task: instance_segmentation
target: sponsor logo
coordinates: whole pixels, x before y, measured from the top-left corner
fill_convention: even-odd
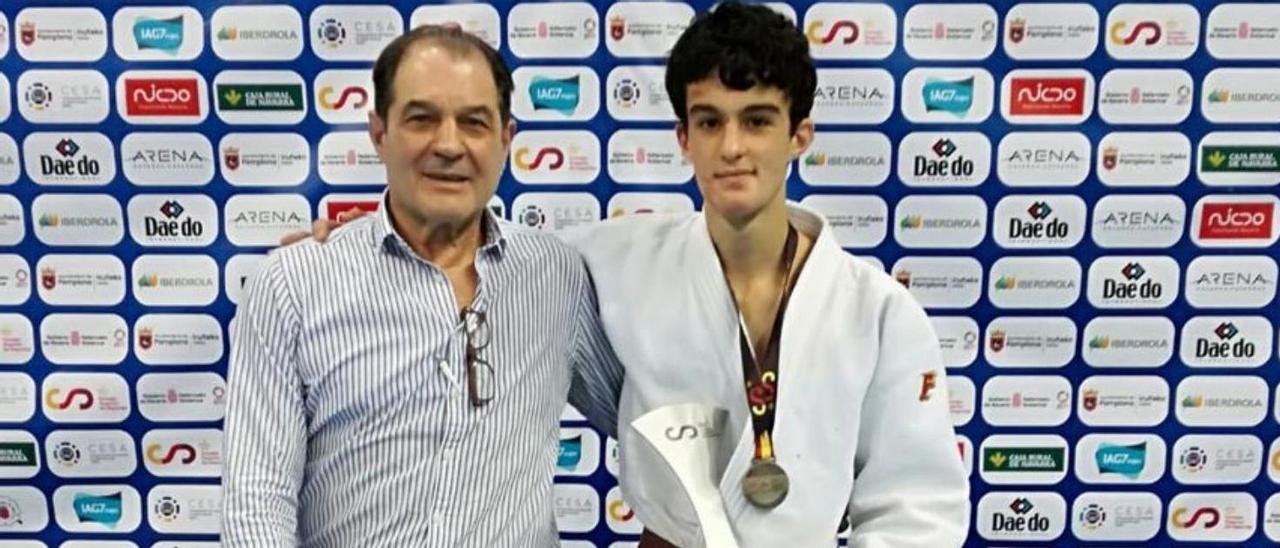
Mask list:
[[[105,54],[107,47],[107,37],[106,20],[99,10],[91,8],[60,8],[27,8],[19,11],[15,19],[15,26],[19,29],[17,48],[19,55],[29,62],[92,62],[101,59]]]
[[[1221,4],[1213,8],[1206,20],[1205,44],[1207,51],[1214,57],[1220,59],[1256,60],[1277,59],[1277,47],[1280,47],[1280,6],[1258,3]]]
[[[982,4],[968,4],[945,6],[938,4],[918,4],[909,9],[904,17],[903,40],[904,49],[912,58],[936,60],[980,60],[989,57],[996,45],[997,14],[991,6]]]
[[[121,157],[124,175],[132,184],[143,186],[200,186],[208,183],[212,178],[214,171],[213,147],[207,138],[197,133],[130,133],[121,143]]]
[[[842,248],[867,248],[876,246],[884,240],[887,230],[887,204],[879,197],[867,196],[827,195],[811,194],[801,200],[801,204],[816,210],[826,217],[836,239]]]
[[[607,166],[610,179],[617,183],[681,184],[690,180],[693,175],[692,166],[683,158],[678,144],[672,132],[664,130],[637,130],[626,129],[617,131],[608,139]]]
[[[1065,477],[1067,463],[1068,449],[1065,439],[1059,436],[1047,435],[994,435],[988,437],[981,446],[979,452],[981,462],[980,474],[988,484],[1053,484]]]
[[[993,320],[987,325],[987,336],[986,357],[989,364],[995,367],[1063,367],[1075,356],[1076,338],[1076,325],[1069,318],[1047,317],[1001,317]]]
[[[1006,257],[998,260],[991,266],[988,296],[993,304],[1001,308],[1067,308],[1079,299],[1081,272],[1080,264],[1074,259],[1067,257]]]
[[[888,119],[892,112],[895,99],[893,77],[889,72],[881,69],[849,69],[824,68],[817,70],[818,82],[815,91],[813,117],[827,123],[864,124],[878,124]]]
[[[947,391],[949,398],[948,405],[954,426],[963,426],[971,420],[975,413],[976,405],[976,387],[969,378],[953,375],[946,376]]]
[[[373,61],[386,44],[404,32],[403,21],[398,11],[390,6],[339,6],[329,5],[318,7],[310,13],[309,22],[312,33],[311,46],[317,57],[329,61],[351,60],[356,61]]]
[[[1203,316],[1190,319],[1184,325],[1182,330],[1180,358],[1188,367],[1260,367],[1270,358],[1273,344],[1273,335],[1270,322],[1259,316]]]
[[[555,231],[596,222],[601,218],[600,204],[595,197],[587,193],[551,192],[542,193],[524,193],[517,195],[512,205],[512,221],[534,229],[548,231]]]
[[[1016,539],[1021,540],[1052,540],[1060,537],[1065,528],[1066,512],[1066,503],[1060,494],[1049,492],[993,493],[987,494],[978,502],[976,524],[979,535],[988,540]]]
[[[1099,143],[1097,174],[1104,184],[1112,186],[1175,186],[1185,180],[1190,172],[1191,145],[1186,136],[1175,132],[1156,132],[1148,133],[1126,132],[1117,132],[1106,135]]]
[[[1101,80],[1098,103],[1099,115],[1110,124],[1169,124],[1180,123],[1190,114],[1193,82],[1190,74],[1183,70],[1169,69],[1119,69],[1108,72]]]
[[[1189,426],[1253,426],[1261,422],[1266,415],[1267,387],[1262,378],[1239,376],[1189,376],[1179,383],[1177,390],[1177,404],[1175,413],[1180,423]]]
[[[1207,492],[1203,493],[1180,493],[1170,501],[1167,532],[1171,538],[1177,541],[1226,541],[1243,542],[1253,536],[1256,529],[1257,501],[1248,493]]]
[[[980,297],[983,278],[983,269],[977,260],[969,258],[929,257],[914,257],[908,256],[900,259],[892,268],[894,278],[911,292],[916,299],[926,308],[967,308],[975,304]]]
[[[491,5],[479,3],[462,4],[426,5],[420,6],[411,13],[409,28],[415,28],[424,24],[435,24],[461,29],[482,39],[495,49],[499,49],[502,37],[499,31],[500,17],[496,9]],[[589,15],[592,25],[598,24],[598,17],[593,10]],[[588,25],[584,19],[583,26]]]
[[[511,163],[516,180],[524,184],[555,183],[587,183],[596,179],[600,171],[600,143],[594,135],[586,131],[527,131],[517,134],[513,142]]]
[[[1070,415],[1072,398],[1070,383],[1062,376],[997,376],[988,381],[984,389],[982,408],[983,417],[989,424],[1007,426],[1053,426],[1063,424]]]
[[[610,71],[606,79],[606,88],[611,99],[607,104],[607,109],[611,117],[616,120],[633,121],[670,121],[676,119],[663,83],[665,71],[664,67],[640,66],[620,66]]]
[[[234,245],[242,247],[257,246],[273,247],[277,245],[281,236],[294,231],[305,231],[310,226],[311,208],[304,196],[294,194],[252,195],[233,195],[225,202],[223,212],[224,224],[228,240]]]
[[[1083,423],[1093,426],[1155,426],[1168,417],[1169,389],[1165,380],[1152,376],[1100,375],[1088,377],[1080,386],[1081,392],[1078,413]]]
[[[1243,484],[1251,482],[1261,472],[1263,449],[1262,442],[1257,437],[1249,435],[1185,435],[1174,444],[1173,453],[1177,455],[1178,465],[1173,471],[1174,478],[1180,483],[1186,485],[1209,484]]]
[[[1064,3],[1041,4],[1037,3],[1019,3],[1010,8],[1005,15],[1005,40],[1003,44],[1006,52],[1011,58],[1019,60],[1080,60],[1089,57],[1096,50],[1099,30],[1099,14],[1093,6],[1081,3],[1072,4]]]
[[[1186,205],[1180,198],[1173,195],[1106,195],[1094,205],[1092,235],[1095,243],[1104,248],[1167,248],[1177,243],[1181,238],[1186,222]]]
[[[1193,239],[1198,245],[1209,247],[1267,246],[1276,241],[1278,234],[1276,227],[1276,206],[1278,202],[1274,196],[1248,195],[1215,196],[1209,195],[1197,202],[1193,217],[1194,232]]]
[[[869,4],[844,4],[819,2],[813,5],[806,11],[803,29],[814,58],[821,59],[883,59],[892,53],[896,46],[897,16],[889,6]]]
[[[1172,258],[1151,256],[1147,257],[1105,257],[1095,260],[1090,268],[1088,294],[1090,303],[1099,308],[1119,308],[1123,307],[1146,308],[1164,308],[1177,297],[1178,266]]]
[[[204,46],[204,20],[196,9],[189,7],[147,7],[132,6],[119,9],[112,19],[112,38],[116,55],[127,61],[189,61],[199,56]]]
[[[232,124],[296,124],[304,118],[307,110],[305,87],[301,78],[297,73],[289,71],[221,71],[213,83],[217,114],[225,122]]]
[[[1091,157],[1091,147],[1087,137],[1079,133],[1045,132],[1014,132],[1006,135],[1000,142],[997,153],[997,174],[1002,183],[1012,187],[1031,186],[1077,186],[1088,176]]]
[[[1073,523],[1073,533],[1077,538],[1091,540],[1123,540],[1140,541],[1152,539],[1159,532],[1161,517],[1161,500],[1153,493],[1093,492],[1082,493],[1075,501],[1073,513],[1076,517]]]
[[[989,140],[979,132],[967,133],[911,133],[901,140],[899,152],[898,176],[906,184],[912,186],[976,186],[984,182],[990,172],[990,159],[991,148]]]
[[[889,160],[891,153],[891,145],[888,137],[881,133],[867,132],[817,132],[808,152],[799,163],[799,175],[804,182],[812,186],[876,186],[882,184],[889,176]]]
[[[303,46],[303,30],[301,16],[295,8],[286,5],[236,6],[219,7],[212,15],[209,22],[212,49],[217,56],[224,60],[286,61],[295,59],[301,54]]]
[[[42,185],[105,185],[115,177],[114,152],[110,141],[100,133],[51,133],[29,133],[23,144],[23,156],[27,175],[36,183]]]
[[[1093,104],[1094,84],[1092,76],[1086,71],[1076,69],[1072,70],[1014,70],[1004,77],[1001,107],[1004,118],[1012,123],[1029,123],[1072,124],[1082,122],[1090,116]]]
[[[216,204],[209,197],[201,195],[137,195],[129,203],[130,235],[138,244],[154,246],[201,246],[210,244],[218,235]]]
[[[981,198],[970,196],[910,196],[900,200],[895,212],[895,238],[902,246],[910,248],[921,247],[970,248],[979,245],[985,236],[987,210],[985,202]]]
[[[25,479],[33,477],[37,474],[40,468],[40,459],[36,439],[31,433],[17,430],[11,431],[0,431],[0,478],[9,479]]]
[[[1075,462],[1076,476],[1083,482],[1093,484],[1151,484],[1163,476],[1166,466],[1166,446],[1164,440],[1154,434],[1088,434],[1079,440],[1076,451],[1079,456]]]
[[[1172,60],[1186,59],[1199,47],[1200,17],[1198,12],[1191,4],[1172,4],[1160,5],[1134,3],[1117,5],[1107,16],[1105,44],[1108,54],[1119,60],[1157,59]]]
[[[918,68],[910,71],[904,76],[902,86],[903,91],[902,112],[909,121],[920,123],[976,123],[984,121],[990,116],[994,95],[994,82],[989,72],[981,69],[950,69]]]
[[[563,532],[588,532],[592,530],[598,525],[601,512],[599,495],[592,486],[581,484],[558,484],[553,484],[553,511],[557,529]]]
[[[226,383],[217,373],[152,373],[144,375],[137,382],[138,408],[143,417],[152,422],[171,422],[214,421],[223,419],[226,395]],[[161,333],[161,344],[175,343],[178,333]],[[221,336],[216,339],[221,345]]]
[[[46,418],[56,423],[117,423],[123,421],[130,414],[129,389],[122,376],[106,373],[52,373],[43,382],[43,410]]]
[[[1082,351],[1086,363],[1093,367],[1160,367],[1172,357],[1172,344],[1174,329],[1172,322],[1166,318],[1130,317],[1101,317],[1091,320],[1086,327],[1084,336],[1085,344]]]
[[[50,362],[63,365],[85,365],[118,364],[127,356],[127,327],[121,317],[111,314],[50,314],[43,319],[40,326],[42,353]]]
[[[1072,248],[1082,239],[1087,207],[1079,197],[1050,195],[1006,196],[996,205],[993,237],[1000,246],[1007,248]]]
[[[60,246],[82,245],[87,246],[110,246],[119,242],[123,235],[123,214],[119,204],[112,196],[101,194],[45,194],[36,197],[31,206],[34,219],[34,232],[39,240],[47,245]]]
[[[154,530],[162,534],[196,534],[213,535],[219,532],[222,506],[219,485],[157,485],[147,495],[148,522]]]
[[[129,71],[122,75],[117,84],[118,109],[129,123],[138,124],[155,123],[176,124],[181,123],[192,124],[202,122],[207,115],[207,106],[204,99],[208,90],[202,76],[192,71]]]
[[[1265,256],[1202,256],[1193,260],[1188,267],[1186,277],[1186,298],[1188,303],[1197,308],[1247,308],[1262,307],[1271,303],[1275,296],[1278,271],[1275,260]]]
[[[600,21],[596,8],[586,2],[559,2],[549,5],[515,5],[507,15],[507,42],[512,53],[519,58],[585,58],[590,56],[598,49],[600,38]],[[682,21],[687,22],[692,13]]]
[[[605,17],[608,28],[607,48],[614,57],[624,58],[631,57],[661,57],[666,55],[694,16],[693,8],[689,4],[673,3],[660,10],[654,10],[651,5],[641,2],[618,2],[610,5]]]

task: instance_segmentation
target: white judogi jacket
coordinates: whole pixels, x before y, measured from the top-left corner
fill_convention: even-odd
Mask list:
[[[662,459],[631,426],[631,421],[653,409],[679,403],[710,403],[728,410],[728,421],[714,460],[721,495],[738,544],[744,548],[803,548],[832,546],[844,511],[851,515],[850,548],[949,548],[961,546],[968,530],[968,481],[958,455],[937,339],[923,310],[903,287],[885,273],[843,252],[822,216],[789,203],[792,224],[816,240],[790,297],[781,337],[779,390],[774,437],[777,460],[791,478],[790,494],[779,507],[765,511],[749,505],[739,484],[753,457],[754,441],[745,399],[738,333],[739,317],[701,214],[641,215],[615,219],[567,236],[584,255],[596,285],[604,327],[627,372],[619,409],[620,481],[625,497],[646,527],[675,544],[687,548],[704,544],[690,503]]]

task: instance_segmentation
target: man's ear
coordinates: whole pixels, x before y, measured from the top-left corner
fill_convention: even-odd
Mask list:
[[[386,134],[387,124],[374,110],[368,111],[368,133],[372,143],[381,158],[382,155],[382,146]]]
[[[509,149],[517,129],[517,125],[515,119],[509,119],[502,128],[500,138],[504,149]]]

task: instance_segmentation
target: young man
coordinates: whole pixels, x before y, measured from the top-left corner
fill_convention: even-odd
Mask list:
[[[666,87],[679,120],[676,131],[684,155],[692,163],[704,206],[701,214],[649,218],[632,217],[602,224],[577,242],[596,281],[606,333],[627,369],[618,417],[623,492],[650,533],[641,545],[663,546],[654,535],[681,547],[703,542],[680,491],[662,487],[667,466],[628,425],[648,411],[686,402],[710,402],[729,411],[725,437],[713,461],[721,496],[738,544],[745,547],[830,546],[843,513],[849,512],[851,547],[960,547],[968,529],[968,483],[956,451],[938,344],[925,314],[908,292],[885,273],[843,252],[822,216],[785,201],[787,166],[813,142],[814,123],[809,117],[817,76],[804,36],[786,19],[765,7],[726,3],[694,20],[673,48],[667,64]]]
[[[481,40],[457,30],[422,26],[388,44],[373,68],[376,102],[368,132],[386,168],[388,184],[380,212],[355,222],[325,245],[295,245],[271,253],[251,280],[232,338],[221,545],[226,548],[279,548],[559,546],[553,515],[552,488],[560,418],[567,396],[601,428],[612,431],[621,371],[600,329],[593,290],[580,256],[559,240],[499,223],[486,208],[502,172],[514,130],[510,115],[511,76],[498,54]]]
[[[849,546],[860,548],[948,548],[962,546],[968,529],[968,482],[957,454],[937,339],[923,310],[902,286],[883,272],[843,252],[821,215],[785,202],[787,166],[813,142],[814,122],[809,118],[817,75],[804,37],[788,20],[764,7],[727,2],[695,19],[676,44],[667,63],[666,87],[679,120],[676,131],[684,156],[692,163],[703,200],[702,214],[620,217],[570,236],[591,269],[609,342],[626,367],[618,424],[623,494],[647,529],[641,547],[707,545],[691,502],[667,462],[632,423],[648,413],[681,404],[706,404],[726,410],[729,416],[710,464],[736,545],[753,548],[831,546],[843,514],[850,518]]]

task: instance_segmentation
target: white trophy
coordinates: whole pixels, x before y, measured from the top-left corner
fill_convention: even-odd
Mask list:
[[[706,548],[738,548],[718,486],[719,480],[715,471],[714,457],[727,417],[727,410],[704,404],[687,403],[662,407],[651,411],[634,420],[631,425],[669,465],[693,506]]]

